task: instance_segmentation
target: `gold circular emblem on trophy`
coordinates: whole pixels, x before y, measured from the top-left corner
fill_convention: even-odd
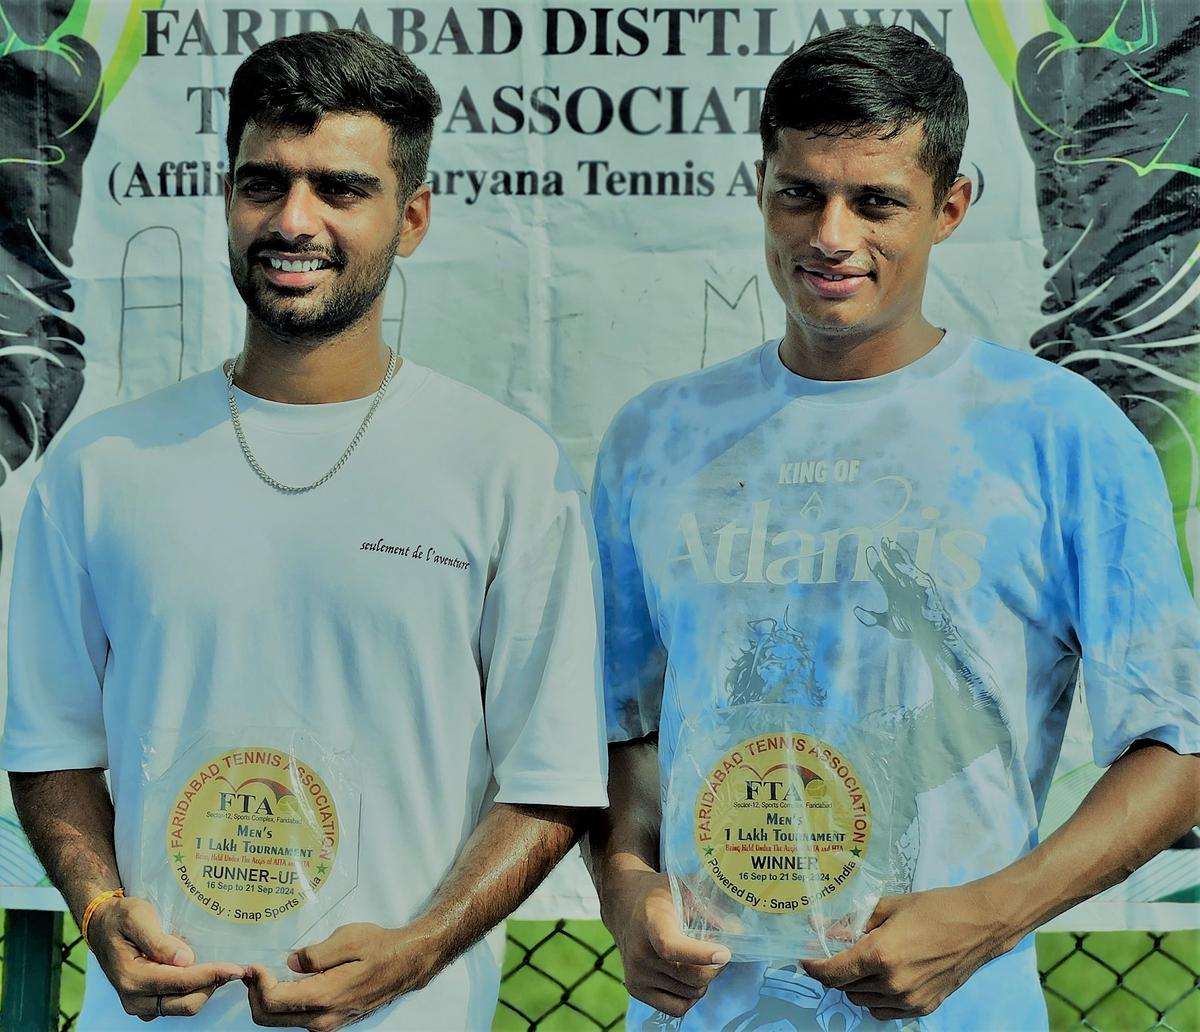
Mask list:
[[[339,827],[333,797],[322,778],[300,759],[273,748],[247,748],[224,752],[199,768],[182,787],[172,802],[166,836],[168,860],[182,889],[194,904],[220,919],[241,924],[257,924],[277,920],[312,901],[317,891],[330,879],[338,847]]]
[[[749,738],[721,755],[708,771],[693,811],[694,836],[699,858],[712,879],[729,896],[743,905],[767,913],[796,913],[833,898],[850,884],[866,857],[871,833],[871,811],[866,786],[852,765],[834,746],[810,735],[782,733]]]

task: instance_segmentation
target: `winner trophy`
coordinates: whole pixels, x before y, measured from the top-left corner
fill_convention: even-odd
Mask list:
[[[726,945],[736,960],[794,960],[832,955],[856,942],[880,897],[892,887],[892,778],[888,777],[886,737],[802,705],[747,704],[717,709],[685,724],[675,754],[667,795],[665,859],[676,910],[685,935]]]
[[[243,728],[234,742],[227,732],[205,732],[183,748],[164,748],[160,735],[155,749],[147,750],[141,862],[141,893],[155,905],[164,928],[190,942],[198,960],[256,961],[281,972],[289,950],[319,936],[319,928],[357,884],[360,793],[350,758],[327,751],[309,732]]]

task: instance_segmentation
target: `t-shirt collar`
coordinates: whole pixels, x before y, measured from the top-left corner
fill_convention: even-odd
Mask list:
[[[843,404],[867,401],[917,384],[935,377],[955,363],[965,351],[968,337],[949,330],[930,351],[906,366],[878,376],[854,380],[815,380],[794,373],[785,366],[779,353],[782,338],[769,339],[760,350],[760,363],[763,375],[769,387],[789,397],[800,397],[826,404]]]
[[[240,416],[249,424],[284,433],[294,434],[323,433],[339,429],[348,423],[360,421],[372,403],[374,395],[342,402],[314,404],[293,404],[266,400],[243,391],[235,383],[234,392]],[[382,407],[390,407],[400,403],[417,385],[420,378],[420,368],[406,358],[399,366],[389,384]],[[226,379],[223,367],[218,367],[215,371],[223,406],[227,408],[227,394]]]

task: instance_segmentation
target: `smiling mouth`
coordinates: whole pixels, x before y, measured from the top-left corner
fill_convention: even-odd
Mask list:
[[[831,300],[846,298],[856,293],[870,281],[871,277],[868,272],[859,270],[843,272],[832,272],[820,269],[811,269],[798,264],[796,268],[812,291],[820,297]]]
[[[335,268],[335,263],[328,259],[319,257],[305,257],[287,258],[274,255],[260,255],[256,256],[256,262],[264,268],[275,272],[292,273],[308,273]]]
[[[298,254],[292,255],[272,249],[264,249],[254,255],[253,262],[261,270],[263,278],[270,287],[285,294],[298,296],[307,294],[336,274],[339,264],[333,259],[317,254]]]
[[[291,272],[311,272],[324,268],[331,268],[333,264],[323,259],[286,260],[273,257],[266,257],[262,260],[271,268],[278,271]]]
[[[837,282],[847,279],[870,278],[870,273],[866,270],[848,266],[844,267],[844,271],[833,271],[817,267],[809,267],[797,262],[796,268],[811,275],[816,276],[831,282]]]

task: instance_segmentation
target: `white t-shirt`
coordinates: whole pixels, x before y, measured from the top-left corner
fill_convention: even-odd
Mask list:
[[[323,746],[354,756],[363,788],[358,885],[337,911],[335,925],[358,921],[400,927],[421,911],[491,802],[603,806],[606,774],[598,677],[596,556],[579,483],[554,440],[534,423],[470,389],[405,360],[360,444],[334,479],[308,494],[287,497],[264,484],[242,458],[231,426],[224,377],[218,369],[85,420],[59,443],[33,486],[17,543],[10,620],[8,713],[0,760],[9,771],[108,767],[116,815],[116,848],[122,879],[130,895],[140,894],[145,758],[203,728],[293,727],[317,734]],[[371,401],[293,407],[237,392],[249,444],[266,470],[285,483],[310,484],[338,459]],[[362,1028],[455,1029],[489,1028],[500,975],[493,951],[482,942],[430,984],[370,1017]],[[80,1029],[139,1028],[96,967],[88,983]],[[252,1027],[243,988],[235,983],[219,990],[190,1029]]]

